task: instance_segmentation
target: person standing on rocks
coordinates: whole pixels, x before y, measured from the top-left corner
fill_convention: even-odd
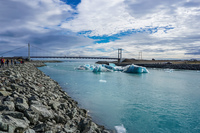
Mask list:
[[[4,58],[2,56],[1,61],[1,67],[4,67]]]
[[[13,64],[13,60],[11,58],[11,67]]]
[[[6,63],[8,67],[9,65],[9,60],[7,58]]]
[[[1,58],[1,67],[3,67],[3,58]]]

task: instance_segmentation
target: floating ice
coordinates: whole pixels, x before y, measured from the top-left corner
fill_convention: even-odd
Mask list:
[[[123,72],[132,73],[149,73],[149,71],[144,67],[139,66],[135,65],[131,64],[133,65],[129,65],[124,68]]]
[[[99,80],[99,82],[106,83],[108,81],[104,80]]]
[[[134,64],[125,66],[126,67],[116,66],[115,64],[111,63],[109,63],[109,65],[104,64],[100,65],[95,65],[97,66],[86,64],[88,65],[82,65],[74,69],[77,70],[91,70],[95,73],[102,72],[109,72],[116,71],[120,71],[128,73],[149,73],[149,72],[146,68],[146,67],[139,66],[135,65]]]
[[[117,66],[113,63],[109,63],[109,66],[115,67]]]
[[[101,66],[103,65],[98,65],[100,66],[96,66],[93,70],[93,72],[96,72],[94,73],[99,72],[111,72],[113,70],[107,69],[108,68]]]
[[[115,64],[111,63],[108,64],[110,65],[107,65],[103,64],[102,66],[107,68],[108,69],[115,71],[123,71],[123,67],[117,66]]]
[[[115,126],[115,130],[116,128],[117,133],[126,133],[126,130],[123,125],[119,126]]]
[[[93,70],[94,68],[94,66],[89,64],[85,64],[87,65],[81,65],[78,67],[74,69],[76,70]]]
[[[172,73],[173,71],[173,69],[164,69],[165,72]]]

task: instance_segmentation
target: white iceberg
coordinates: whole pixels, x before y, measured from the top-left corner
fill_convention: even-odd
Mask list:
[[[104,83],[108,82],[105,80],[101,80],[103,79],[99,80],[99,82]]]
[[[93,70],[94,68],[94,66],[89,64],[85,64],[87,65],[81,65],[78,67],[74,69],[76,70]]]
[[[115,128],[117,132],[118,133],[126,133],[126,130],[124,126],[122,125],[120,126],[115,126]]]
[[[108,69],[115,71],[123,71],[125,69],[122,67],[114,65],[116,64],[110,63],[108,64],[110,65],[103,64],[102,66],[107,68]]]
[[[107,68],[102,66],[103,65],[98,65],[100,66],[96,66],[93,70],[93,72],[96,72],[94,73],[99,72],[112,72],[112,70],[108,69]]]

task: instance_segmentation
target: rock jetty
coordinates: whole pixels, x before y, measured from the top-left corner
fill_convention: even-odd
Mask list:
[[[138,65],[150,68],[163,68],[176,69],[191,70],[200,70],[200,64],[138,64]]]
[[[0,132],[3,133],[108,133],[113,131],[106,130],[103,126],[96,125],[92,120],[90,116],[88,116],[87,111],[78,107],[78,103],[71,98],[66,92],[64,92],[57,82],[53,80],[35,67],[45,66],[43,63],[33,62],[35,63],[27,63],[14,66],[8,68],[0,69]]]

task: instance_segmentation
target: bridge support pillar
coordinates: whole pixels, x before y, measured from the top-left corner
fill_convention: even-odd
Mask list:
[[[30,62],[30,44],[28,42],[28,59]]]
[[[119,48],[118,51],[118,63],[121,63],[122,59],[122,48]]]

